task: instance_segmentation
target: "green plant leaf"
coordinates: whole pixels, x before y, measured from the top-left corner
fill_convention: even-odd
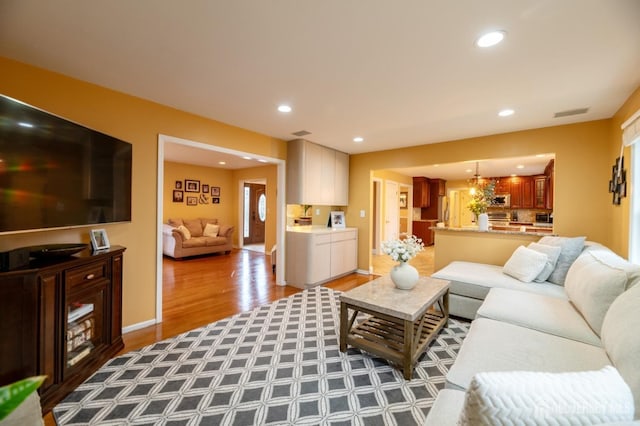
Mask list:
[[[47,376],[35,376],[18,381],[0,388],[0,421],[7,417],[14,410],[33,392],[43,383]]]

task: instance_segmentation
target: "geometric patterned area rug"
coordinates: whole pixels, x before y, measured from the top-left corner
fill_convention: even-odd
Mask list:
[[[421,359],[410,381],[405,380],[399,370],[382,359],[353,348],[344,353],[339,352],[339,292],[320,286],[308,290],[120,356],[109,361],[52,410],[59,425],[375,425],[422,425],[439,389],[444,387],[445,375],[452,364],[470,325],[452,318]]]

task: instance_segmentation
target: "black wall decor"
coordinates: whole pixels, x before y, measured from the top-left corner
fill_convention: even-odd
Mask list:
[[[617,158],[614,165],[612,167],[612,177],[609,183],[609,192],[613,194],[612,201],[613,205],[620,205],[622,197],[626,197],[626,169],[624,169],[624,156]]]

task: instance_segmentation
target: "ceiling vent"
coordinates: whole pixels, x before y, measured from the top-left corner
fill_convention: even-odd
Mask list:
[[[301,137],[312,134],[311,133],[305,130],[301,130],[293,133],[292,134],[296,136]]]
[[[571,116],[575,115],[584,114],[588,112],[589,108],[579,108],[575,109],[558,112],[554,113],[554,118],[557,118]]]

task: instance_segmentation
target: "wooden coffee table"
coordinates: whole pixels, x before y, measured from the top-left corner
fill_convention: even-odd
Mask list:
[[[384,276],[368,283],[340,294],[340,351],[345,352],[348,344],[379,356],[400,366],[406,380],[410,380],[416,361],[446,324],[449,316],[448,298],[449,294],[449,281],[422,276],[412,290],[401,290],[396,288],[389,276]],[[367,313],[371,316],[358,324],[355,320],[359,312]]]

